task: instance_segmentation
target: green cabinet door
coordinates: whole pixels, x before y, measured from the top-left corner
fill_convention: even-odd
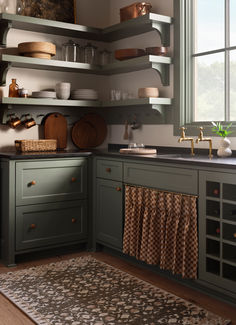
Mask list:
[[[117,249],[122,250],[123,221],[123,202],[122,195],[123,191],[121,182],[111,181],[112,180],[97,179],[96,198],[96,240],[97,242]]]

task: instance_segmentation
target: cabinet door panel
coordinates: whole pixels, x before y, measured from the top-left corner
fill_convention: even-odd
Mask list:
[[[118,182],[100,179],[97,179],[96,219],[96,239],[100,242],[121,250],[122,248],[123,219],[122,196],[122,183]]]
[[[36,205],[16,208],[16,250],[21,250],[31,248],[41,247],[53,244],[74,241],[78,241],[87,238],[87,201],[73,201],[71,202],[55,203],[40,205]]]
[[[87,195],[87,164],[85,159],[79,159],[77,160],[48,161],[32,162],[17,162],[16,167],[16,206],[23,205],[69,200],[85,198]]]

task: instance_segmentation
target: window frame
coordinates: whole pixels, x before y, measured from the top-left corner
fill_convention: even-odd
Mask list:
[[[194,17],[192,4],[190,0],[175,0],[174,3],[174,106],[174,135],[180,135],[180,126],[185,126],[187,129],[187,134],[192,135],[198,135],[200,126],[204,126],[204,134],[209,135],[214,135],[211,130],[213,125],[209,121],[193,122],[193,103],[193,88],[194,78],[191,60],[192,62],[193,36],[192,38],[194,24],[191,21],[191,17]],[[225,89],[229,86],[229,76],[227,72],[227,68],[225,68],[225,82],[226,80]],[[233,133],[231,136],[234,136],[236,129],[236,121],[231,121]],[[225,107],[229,107],[229,96],[225,95]],[[222,125],[227,125],[229,122],[222,121]],[[225,56],[229,55],[229,51],[225,51]],[[226,110],[226,116],[229,116],[229,112]],[[227,44],[228,40],[227,39],[225,48],[228,49]],[[225,15],[228,15],[227,10]]]

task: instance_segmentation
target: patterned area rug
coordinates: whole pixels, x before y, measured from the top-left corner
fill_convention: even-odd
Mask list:
[[[180,298],[173,295],[97,260],[92,257],[87,256],[18,271],[0,275],[0,291],[39,325],[102,325],[131,324],[135,325],[176,324],[192,325],[196,324],[209,325],[223,325],[230,324],[230,321],[221,318]]]

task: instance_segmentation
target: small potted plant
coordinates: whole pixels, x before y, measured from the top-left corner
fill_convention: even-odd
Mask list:
[[[211,131],[222,137],[222,138],[220,142],[220,146],[217,152],[217,155],[220,157],[228,157],[232,155],[232,152],[230,148],[230,141],[227,137],[228,135],[232,133],[233,132],[229,130],[232,125],[232,123],[224,127],[220,122],[212,122],[213,127],[214,126]]]

